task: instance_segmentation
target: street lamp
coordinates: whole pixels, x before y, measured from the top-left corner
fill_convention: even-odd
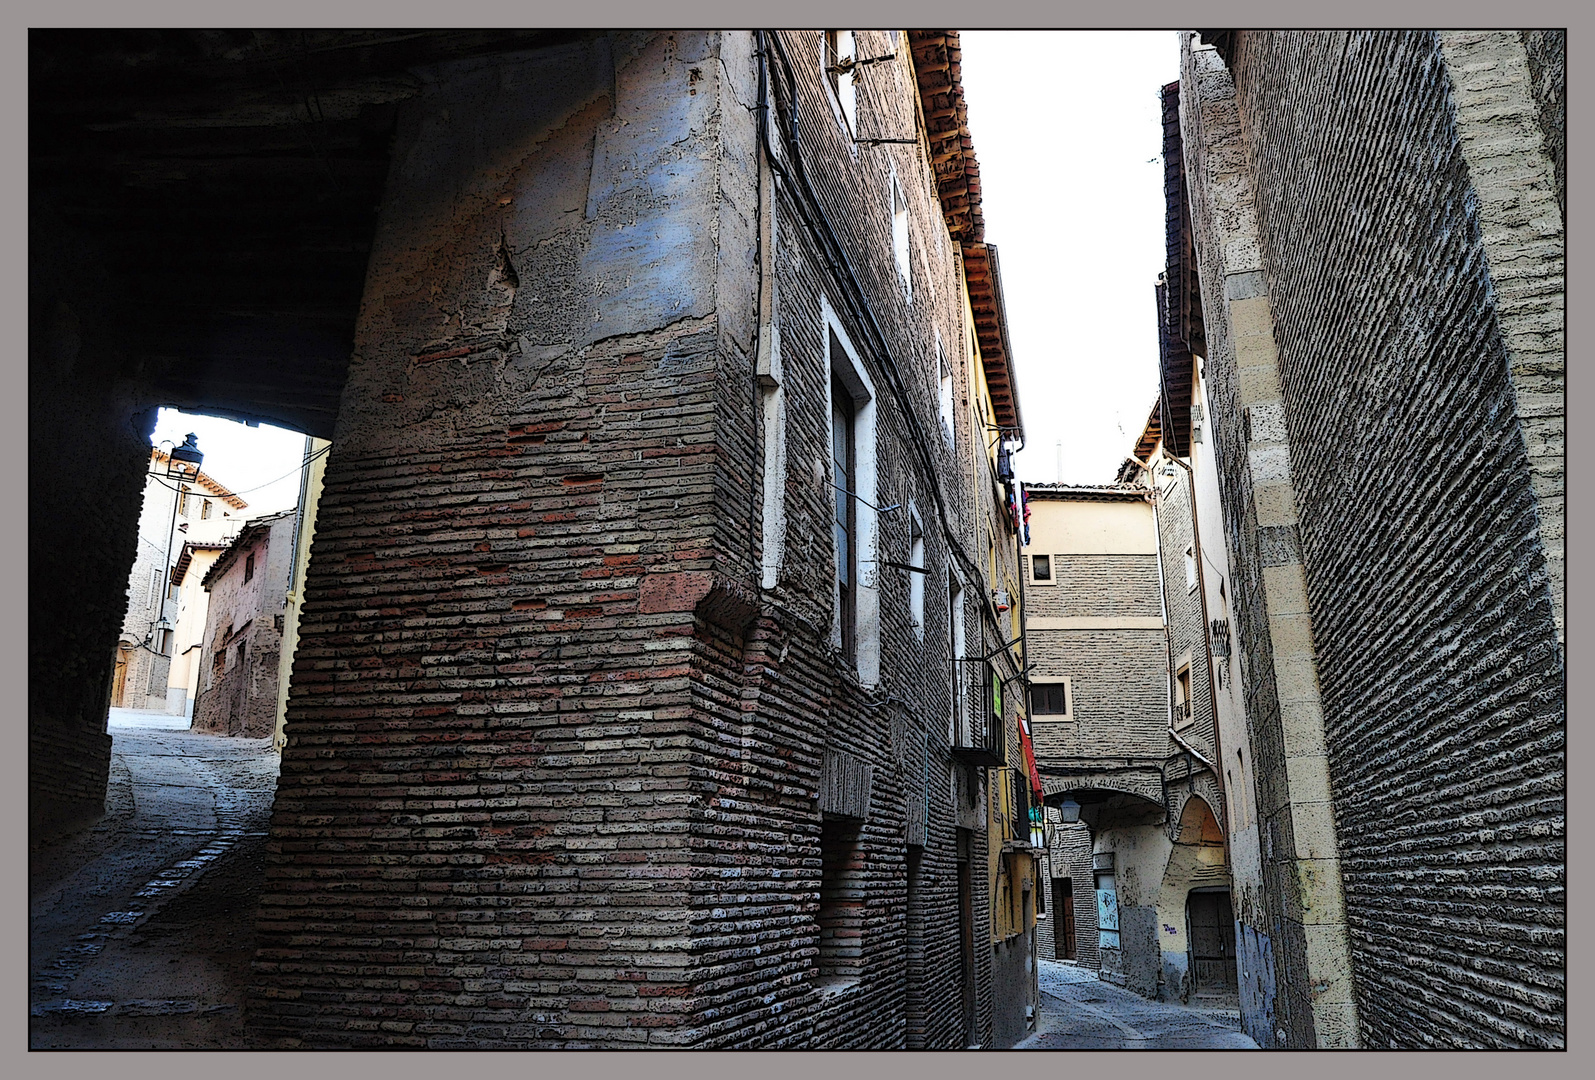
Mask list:
[[[197,480],[203,458],[202,452],[198,449],[195,433],[189,433],[182,445],[174,447],[169,454],[166,475],[169,479],[191,483]]]
[[[1061,823],[1078,823],[1080,814],[1080,805],[1073,798],[1064,798],[1059,805]]]

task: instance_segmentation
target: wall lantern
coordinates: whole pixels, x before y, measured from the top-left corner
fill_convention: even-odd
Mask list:
[[[197,448],[195,433],[189,433],[182,445],[174,447],[169,455],[166,473],[167,478],[183,482],[193,482],[197,480],[203,458],[202,452]]]
[[[1059,820],[1063,823],[1074,823],[1079,821],[1081,805],[1073,799],[1066,798],[1060,802],[1058,807],[1060,814]]]

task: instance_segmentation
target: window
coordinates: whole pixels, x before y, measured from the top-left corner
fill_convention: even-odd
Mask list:
[[[211,501],[207,499],[202,501],[200,516],[201,520],[207,520],[211,517],[213,505]]]
[[[836,557],[836,598],[830,644],[846,657],[862,686],[877,686],[881,676],[881,564],[893,557],[881,547],[879,514],[874,508],[883,501],[877,492],[875,393],[869,374],[848,341],[842,325],[821,296],[822,315],[829,331],[826,335],[831,443],[829,481],[834,485],[833,540]]]
[[[1175,681],[1175,726],[1179,727],[1192,722],[1191,690],[1191,671],[1188,663],[1177,671]]]
[[[906,571],[909,581],[909,605],[912,624],[917,634],[923,638],[925,617],[924,618],[925,548],[922,527],[917,516],[910,516],[910,538],[909,565],[918,569]]]
[[[1185,571],[1188,589],[1193,592],[1196,588],[1198,579],[1196,559],[1194,552],[1194,545],[1188,545],[1184,553]]]
[[[825,31],[824,40],[824,62],[826,79],[843,117],[845,130],[850,138],[856,133],[856,92],[853,63],[856,56],[855,36],[853,31]]]
[[[170,655],[172,638],[172,630],[168,628],[158,628],[154,635],[154,647],[156,652],[162,655]]]
[[[832,983],[856,982],[863,970],[864,868],[857,822],[827,818],[822,820],[820,840],[822,866],[817,920],[819,928],[818,974],[821,980]]]
[[[854,464],[853,405],[851,396],[839,380],[832,380],[832,454],[834,498],[833,533],[836,563],[837,605],[843,654],[851,663],[856,657],[855,637],[856,617],[856,518]]]
[[[943,437],[950,449],[954,444],[954,412],[952,371],[948,362],[938,334],[937,339],[937,352],[939,371],[939,406]]]
[[[235,652],[237,663],[241,667],[245,664],[247,641],[240,641],[235,648]]]
[[[177,511],[178,516],[186,517],[188,515],[189,501],[189,494],[191,489],[188,485],[180,484],[179,487]]]
[[[213,656],[212,669],[213,675],[220,676],[225,672],[227,651],[223,648],[216,651]]]
[[[898,273],[907,299],[912,300],[912,292],[910,252],[909,213],[906,198],[894,172],[891,177],[890,190],[892,209],[892,232],[894,257]]]
[[[1071,681],[1067,679],[1032,683],[1030,690],[1030,714],[1038,720],[1049,719],[1072,720],[1072,702]]]
[[[244,574],[244,581],[249,582],[252,578],[254,574],[255,562],[255,554],[252,552],[246,556]]]
[[[964,622],[962,586],[954,574],[949,571],[949,655],[952,659],[952,688],[948,730],[949,746],[963,745],[965,740],[960,739],[962,721],[967,715],[967,705],[963,696],[963,659],[965,655]]]
[[[1046,555],[1032,555],[1032,579],[1036,582],[1052,582],[1052,574],[1050,556]]]

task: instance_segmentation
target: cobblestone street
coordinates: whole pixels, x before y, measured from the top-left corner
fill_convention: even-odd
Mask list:
[[[1018,1045],[1016,1049],[1257,1049],[1257,1044],[1240,1030],[1239,1014],[1232,1006],[1199,1007],[1150,1001],[1134,993],[1097,979],[1093,971],[1054,961],[1039,960],[1041,1014],[1037,1033]]]
[[[253,950],[253,911],[263,865],[264,839],[278,763],[269,741],[191,734],[180,716],[112,710],[113,755],[107,817],[84,833],[30,850],[30,1045],[34,1048],[218,1048],[243,1046],[240,1012]]]

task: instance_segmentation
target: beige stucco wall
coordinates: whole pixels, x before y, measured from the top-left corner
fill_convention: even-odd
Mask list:
[[[310,547],[314,532],[317,508],[323,485],[329,441],[307,437],[307,456],[312,458],[301,491],[301,515],[285,602],[285,622],[279,661],[278,695],[273,743],[279,751],[286,743],[285,724],[293,656],[297,645],[302,590],[310,555]]]
[[[1025,550],[1029,554],[1155,554],[1157,549],[1152,511],[1149,504],[1142,502],[1117,502],[1059,501],[1032,495],[1031,502],[1031,543]]]

